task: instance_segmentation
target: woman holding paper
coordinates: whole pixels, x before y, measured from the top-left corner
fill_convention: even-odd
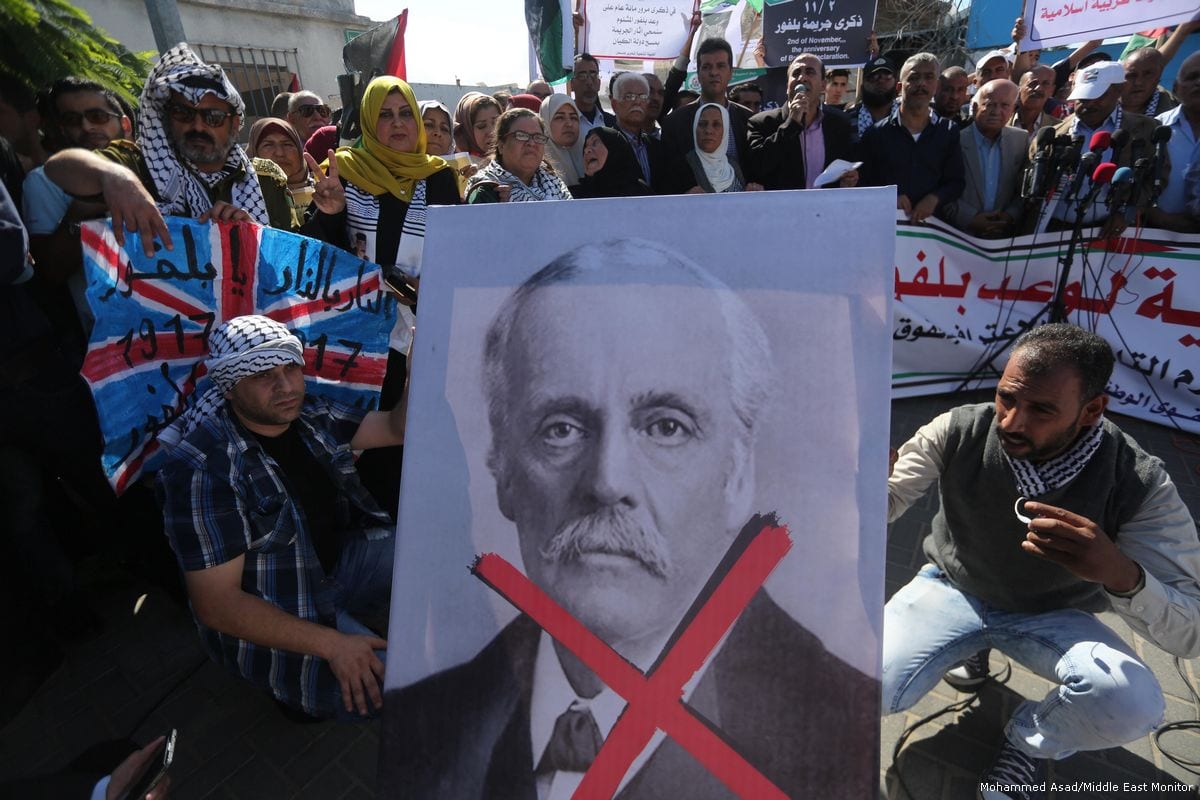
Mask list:
[[[673,187],[673,193],[716,193],[763,190],[762,184],[746,181],[736,157],[726,153],[726,132],[729,128],[730,120],[727,109],[715,103],[706,103],[700,108],[693,121],[693,136],[694,148],[676,161],[673,166],[668,185]]]

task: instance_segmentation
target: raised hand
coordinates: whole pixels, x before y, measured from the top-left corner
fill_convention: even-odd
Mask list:
[[[329,169],[328,173],[324,172],[313,156],[305,152],[304,157],[315,183],[313,201],[320,212],[329,215],[335,215],[344,210],[346,204],[345,191],[338,176],[337,163],[334,152],[331,148],[328,152]]]

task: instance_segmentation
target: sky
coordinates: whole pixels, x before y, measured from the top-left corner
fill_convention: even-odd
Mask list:
[[[395,16],[407,6],[409,13],[405,40],[407,76],[410,82],[453,84],[458,77],[464,85],[517,83],[523,86],[528,82],[529,39],[525,24],[523,0],[406,0],[355,0],[356,12],[379,22]]]

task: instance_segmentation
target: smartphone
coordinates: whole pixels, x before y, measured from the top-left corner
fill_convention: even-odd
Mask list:
[[[131,789],[123,796],[121,800],[141,800],[163,780],[173,760],[177,734],[177,729],[172,729],[167,737],[159,757],[150,761],[142,773],[131,784]]]

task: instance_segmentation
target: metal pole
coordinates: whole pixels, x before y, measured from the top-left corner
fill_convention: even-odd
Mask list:
[[[186,41],[183,27],[176,0],[144,0],[150,21],[156,45],[160,53],[165,51],[177,44]]]

